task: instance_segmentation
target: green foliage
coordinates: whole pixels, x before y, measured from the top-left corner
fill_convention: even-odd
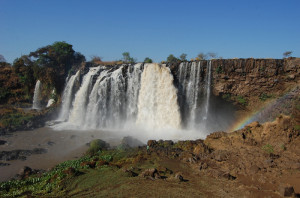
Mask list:
[[[0,102],[6,101],[6,100],[11,94],[10,90],[9,90],[5,87],[0,87]]]
[[[300,125],[295,125],[294,128],[295,130],[300,131]]]
[[[223,67],[221,65],[216,68],[216,73],[219,74],[223,73]]]
[[[167,58],[167,62],[172,63],[174,63],[179,62],[179,58],[178,60],[173,54],[170,54]]]
[[[207,55],[201,52],[201,53],[198,54],[197,57],[199,60],[206,60],[207,59]]]
[[[222,95],[222,99],[223,99],[227,101],[231,101],[231,94],[230,93],[226,93]]]
[[[272,145],[268,144],[264,145],[262,148],[265,152],[272,153],[274,152],[274,149]]]
[[[19,112],[12,112],[14,113],[9,113],[5,114],[2,116],[0,121],[3,126],[6,127],[10,127],[14,128],[19,127],[24,124],[33,119],[33,115],[29,114],[27,114]]]
[[[123,57],[123,61],[126,63],[131,63],[132,64],[136,62],[136,60],[132,57],[131,57],[129,52],[126,52],[122,53]]]
[[[259,98],[261,101],[265,101],[270,98],[272,98],[272,95],[269,95],[265,93],[261,93],[261,96],[260,94]]]
[[[291,56],[293,52],[291,51],[287,51],[283,53],[283,57],[286,58]]]
[[[187,54],[183,53],[182,53],[179,58],[180,58],[181,61],[187,61],[186,56],[187,58]]]
[[[50,45],[40,48],[35,51],[30,53],[29,57],[34,59],[34,65],[35,65],[41,68],[37,73],[39,79],[41,77],[43,84],[49,84],[53,86],[60,92],[62,89],[64,82],[69,70],[71,69],[73,65],[78,65],[84,61],[85,61],[85,57],[80,53],[74,51],[71,45],[65,42],[56,42]]]
[[[94,155],[98,152],[104,150],[106,150],[109,146],[106,142],[100,139],[94,139],[96,140],[92,140],[90,144],[90,146],[87,152],[90,155]]]
[[[147,56],[144,60],[144,63],[152,63],[153,62],[152,59],[151,59],[148,57]]]
[[[247,104],[247,100],[242,96],[236,96],[236,98],[237,102],[244,106],[248,105]]]

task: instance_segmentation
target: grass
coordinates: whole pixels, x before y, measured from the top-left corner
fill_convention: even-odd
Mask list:
[[[264,145],[262,148],[265,152],[269,153],[273,153],[274,151],[274,149],[272,145],[268,144]]]
[[[266,100],[271,98],[274,96],[270,95],[266,94],[267,93],[262,93],[259,97],[260,100],[262,101],[266,101]]]
[[[244,106],[247,106],[247,100],[242,96],[236,96],[236,99],[238,103]]]
[[[13,112],[2,115],[0,122],[1,122],[1,126],[5,127],[9,127],[16,128],[21,126],[29,121],[33,119],[34,116],[31,114],[27,114],[22,112],[14,111]]]

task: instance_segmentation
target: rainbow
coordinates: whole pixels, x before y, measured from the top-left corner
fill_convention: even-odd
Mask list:
[[[282,97],[270,100],[261,108],[258,110],[252,113],[246,117],[240,120],[239,120],[230,127],[229,130],[230,132],[238,130],[243,128],[247,125],[255,121],[265,122],[269,120],[266,119],[271,116],[270,115],[275,112],[275,113],[277,113],[273,110],[280,106],[284,105],[284,104],[291,95],[295,93],[298,94],[299,94],[300,90],[300,87],[296,86],[296,87],[287,93],[282,96]],[[278,113],[277,117],[279,115]]]

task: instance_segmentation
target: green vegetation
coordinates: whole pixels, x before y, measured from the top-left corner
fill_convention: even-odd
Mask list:
[[[236,96],[236,99],[238,103],[244,106],[247,106],[247,100],[242,96]]]
[[[291,56],[293,52],[291,51],[287,51],[283,53],[283,57],[286,58]]]
[[[295,125],[294,128],[295,130],[300,131],[300,125]]]
[[[181,61],[172,54],[170,54],[167,58],[167,62],[171,63],[175,63]]]
[[[179,57],[181,61],[187,61],[186,56],[187,58],[187,54],[183,53],[182,53]]]
[[[134,57],[131,57],[129,52],[125,52],[123,53],[122,54],[123,58],[123,62],[126,63],[131,63],[132,64],[136,62],[136,59],[132,58]]]
[[[265,152],[269,153],[273,153],[274,151],[274,149],[272,145],[268,144],[264,145],[262,148]]]
[[[227,101],[231,101],[231,94],[230,93],[226,93],[222,95],[222,99],[223,99]]]
[[[216,73],[219,74],[223,73],[223,69],[222,65],[218,66],[216,69]]]
[[[87,152],[90,155],[94,155],[98,152],[103,150],[107,150],[107,149],[109,146],[106,142],[100,139],[96,139],[92,141],[91,140],[90,146]]]
[[[1,115],[1,117],[0,122],[2,127],[5,127],[16,128],[21,126],[33,119],[34,116],[32,114],[15,111]]]
[[[151,59],[148,57],[147,56],[144,60],[144,63],[152,63],[153,62],[152,59]]]
[[[274,97],[271,95],[269,95],[265,93],[261,93],[261,96],[260,94],[259,99],[262,101],[266,101],[268,99]]]

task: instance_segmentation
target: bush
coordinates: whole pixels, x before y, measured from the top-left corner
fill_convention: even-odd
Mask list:
[[[261,101],[265,101],[273,96],[271,95],[269,95],[265,93],[262,93],[259,97],[259,98]]]
[[[219,74],[223,73],[223,69],[222,66],[218,66],[216,70],[216,73]]]
[[[244,106],[248,105],[247,104],[247,103],[246,99],[242,96],[237,96],[236,99],[238,102],[239,103]]]
[[[273,153],[274,151],[274,149],[272,145],[268,144],[267,144],[263,146],[262,149],[267,152],[269,153]]]
[[[98,152],[103,150],[107,150],[109,148],[109,144],[104,141],[100,139],[94,139],[96,140],[92,140],[90,143],[90,146],[87,152],[90,155],[94,155]]]

